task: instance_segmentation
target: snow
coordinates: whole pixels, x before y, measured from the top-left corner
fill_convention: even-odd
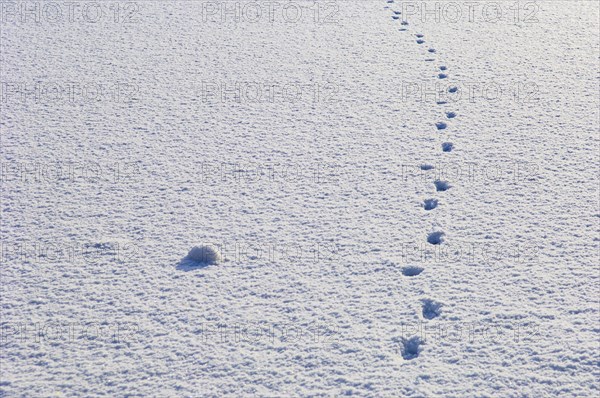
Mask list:
[[[201,246],[196,246],[191,249],[188,253],[182,260],[180,264],[190,266],[202,266],[213,265],[217,264],[222,261],[220,252],[215,247],[207,245]]]
[[[305,7],[298,22],[265,9],[259,21],[235,20],[202,1],[141,1],[115,8],[104,2],[100,21],[48,22],[1,20],[0,29],[2,220],[0,395],[9,397],[88,396],[224,397],[229,396],[492,397],[598,396],[599,170],[599,6],[597,1],[536,1],[533,6],[520,2],[519,21],[513,21],[514,1],[500,1],[506,18],[493,22],[482,18],[482,3],[473,22],[465,20],[466,2],[437,2],[462,6],[463,21],[423,19],[418,8],[401,9],[416,2],[377,0],[297,2]],[[210,266],[195,255],[204,246],[216,248]],[[3,3],[3,17],[10,18],[10,5]]]

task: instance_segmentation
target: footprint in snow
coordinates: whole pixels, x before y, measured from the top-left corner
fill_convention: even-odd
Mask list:
[[[447,67],[445,66],[440,66],[440,70],[445,71],[447,70]]]
[[[443,152],[451,152],[453,149],[454,148],[453,143],[449,142],[445,142],[443,143],[442,144],[442,148]]]
[[[439,180],[433,181],[436,188],[436,191],[441,191],[439,192],[446,191],[451,187],[449,183],[445,181]]]
[[[436,126],[438,130],[443,130],[447,128],[447,123],[443,122],[438,122],[437,121]]]
[[[447,90],[451,93],[454,93],[458,91],[458,88],[456,87],[451,87]]]
[[[427,50],[429,51],[427,52],[431,53],[435,53],[437,51],[435,49],[431,48]]]
[[[434,245],[438,245],[442,243],[444,241],[444,237],[445,233],[440,231],[436,231],[428,234],[427,241],[429,243]]]
[[[451,119],[456,117],[458,115],[454,112],[446,112],[446,114],[447,118]]]
[[[426,199],[425,201],[424,199],[423,205],[424,209],[428,211],[435,209],[438,205],[438,200],[436,199]]]
[[[422,39],[417,39],[416,42],[418,44],[422,44],[426,42]]]
[[[407,266],[402,269],[402,274],[409,277],[416,276],[420,274],[421,274],[424,269],[424,268],[416,266]]]
[[[422,300],[423,307],[422,308],[422,314],[424,318],[428,319],[432,319],[438,317],[441,313],[441,309],[443,305],[441,303],[428,299],[424,299],[426,300]]]
[[[419,336],[414,336],[408,339],[404,338],[401,339],[402,348],[401,346],[401,353],[404,360],[410,360],[414,359],[418,357],[422,350],[421,346],[425,343]]]
[[[445,79],[449,76],[447,74],[443,73],[439,73],[438,76],[439,79]]]

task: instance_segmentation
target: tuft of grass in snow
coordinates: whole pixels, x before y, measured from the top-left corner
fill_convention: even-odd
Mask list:
[[[202,246],[196,246],[192,248],[184,258],[182,262],[184,262],[188,265],[206,266],[209,265],[217,264],[222,261],[220,253],[211,246],[204,245]]]

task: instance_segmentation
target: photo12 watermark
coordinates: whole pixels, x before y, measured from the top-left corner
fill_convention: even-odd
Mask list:
[[[95,185],[101,183],[126,184],[142,181],[142,170],[140,162],[126,162],[104,163],[87,161],[83,162],[58,161],[52,162],[33,162],[5,161],[0,163],[0,182],[6,183],[11,182],[23,184],[56,184],[60,183],[77,184],[90,184]]]
[[[539,102],[540,98],[540,87],[534,82],[520,82],[504,84],[493,82],[478,82],[474,81],[464,82],[454,82],[450,83],[442,82],[413,82],[403,81],[401,88],[401,98],[402,102],[429,102],[439,104],[456,104],[462,102],[476,103],[479,102],[494,103],[506,100],[522,104]]]
[[[450,189],[452,184],[459,184],[463,186],[478,184],[497,184],[503,182],[510,184],[521,185],[540,183],[543,169],[537,164],[532,162],[503,160],[495,162],[464,162],[458,161],[429,163],[425,162],[404,163],[401,167],[401,181],[406,184],[413,184],[417,185],[428,183],[436,184],[445,181]],[[453,145],[449,141],[446,145]],[[443,151],[447,149],[442,146]]]
[[[473,346],[490,345],[496,345],[500,344],[504,346],[508,344],[527,346],[544,338],[549,338],[546,334],[542,334],[539,324],[526,322],[514,323],[443,321],[419,321],[413,322],[400,322],[401,335],[392,339],[394,343],[399,345],[399,350],[404,360],[411,360],[417,358],[423,350],[423,346],[434,344],[456,344],[463,348],[472,349]]]
[[[265,23],[271,24],[275,23],[325,25],[338,24],[340,16],[340,4],[344,3],[336,0],[316,1],[309,0],[283,1],[245,0],[241,1],[201,1],[202,12],[202,22],[211,24],[246,23],[252,24]]]
[[[401,264],[457,264],[489,265],[506,263],[511,264],[539,264],[542,248],[535,244],[469,242],[445,242],[443,233],[435,232],[429,234],[426,242],[404,242],[400,244]]]
[[[70,344],[77,343],[88,344],[92,341],[102,343],[129,343],[139,341],[141,334],[141,330],[138,324],[120,322],[116,323],[106,322],[67,322],[50,321],[46,322],[4,322],[0,327],[0,342],[4,344],[11,343],[24,343],[49,344],[53,345],[60,344]]]
[[[315,104],[319,103],[323,104],[339,102],[339,93],[340,89],[337,84],[330,82],[304,84],[296,82],[269,82],[211,81],[205,80],[200,83],[198,90],[203,103],[276,104],[295,104],[300,103]]]
[[[233,162],[205,161],[194,167],[199,173],[203,186],[221,186],[227,184],[243,185],[270,184],[278,185],[283,184],[315,184],[320,186],[339,184],[349,171],[338,164],[315,162],[241,162]]]
[[[0,1],[0,20],[3,25],[48,24],[101,24],[105,23],[124,24],[132,24],[141,22],[142,11],[141,2],[126,1],[122,2],[108,1],[72,1],[68,0],[62,1],[4,1]]]
[[[324,323],[318,323],[314,322],[308,323],[291,322],[287,323],[276,323],[265,321],[246,321],[233,323],[215,322],[203,323],[197,333],[204,344],[233,344],[240,343],[255,344],[259,343],[266,344],[308,345],[329,344],[338,341],[340,336],[340,326]]]
[[[542,337],[541,326],[536,323],[521,322],[517,323],[501,322],[467,322],[446,320],[426,321],[419,320],[414,322],[405,323],[401,323],[401,337],[405,339],[416,336],[425,342],[463,342],[472,344],[478,342],[505,343],[511,342],[516,343],[526,343]]]
[[[280,265],[291,264],[305,270],[309,269],[311,264],[319,264],[325,262],[338,262],[341,258],[341,251],[338,245],[332,241],[309,242],[311,241],[282,242],[266,241],[224,241],[200,244],[196,246],[181,260],[180,265],[190,267],[218,262],[225,266],[250,265],[259,263]]]
[[[0,99],[2,103],[7,105],[14,104],[90,104],[103,102],[116,103],[128,103],[139,101],[141,97],[140,87],[137,83],[125,82],[56,82],[35,82],[1,81],[0,86]]]
[[[143,253],[142,247],[136,242],[120,240],[113,242],[107,241],[96,243],[85,242],[57,243],[38,241],[0,242],[0,265],[17,264],[22,267],[24,264],[37,265],[74,264],[83,263],[87,265],[104,264],[108,262],[117,263],[130,263],[138,260]]]
[[[394,4],[400,13],[401,20],[406,23],[423,23],[448,24],[467,23],[474,24],[478,23],[493,24],[534,24],[540,22],[541,8],[539,2],[534,0],[521,1],[517,0],[501,1],[439,1],[435,0],[423,1],[401,1]]]

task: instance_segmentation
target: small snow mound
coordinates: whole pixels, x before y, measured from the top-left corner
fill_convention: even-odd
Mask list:
[[[221,257],[219,253],[211,246],[204,245],[202,246],[196,246],[192,248],[184,259],[188,262],[192,262],[198,265],[210,265],[219,263],[221,261]]]

